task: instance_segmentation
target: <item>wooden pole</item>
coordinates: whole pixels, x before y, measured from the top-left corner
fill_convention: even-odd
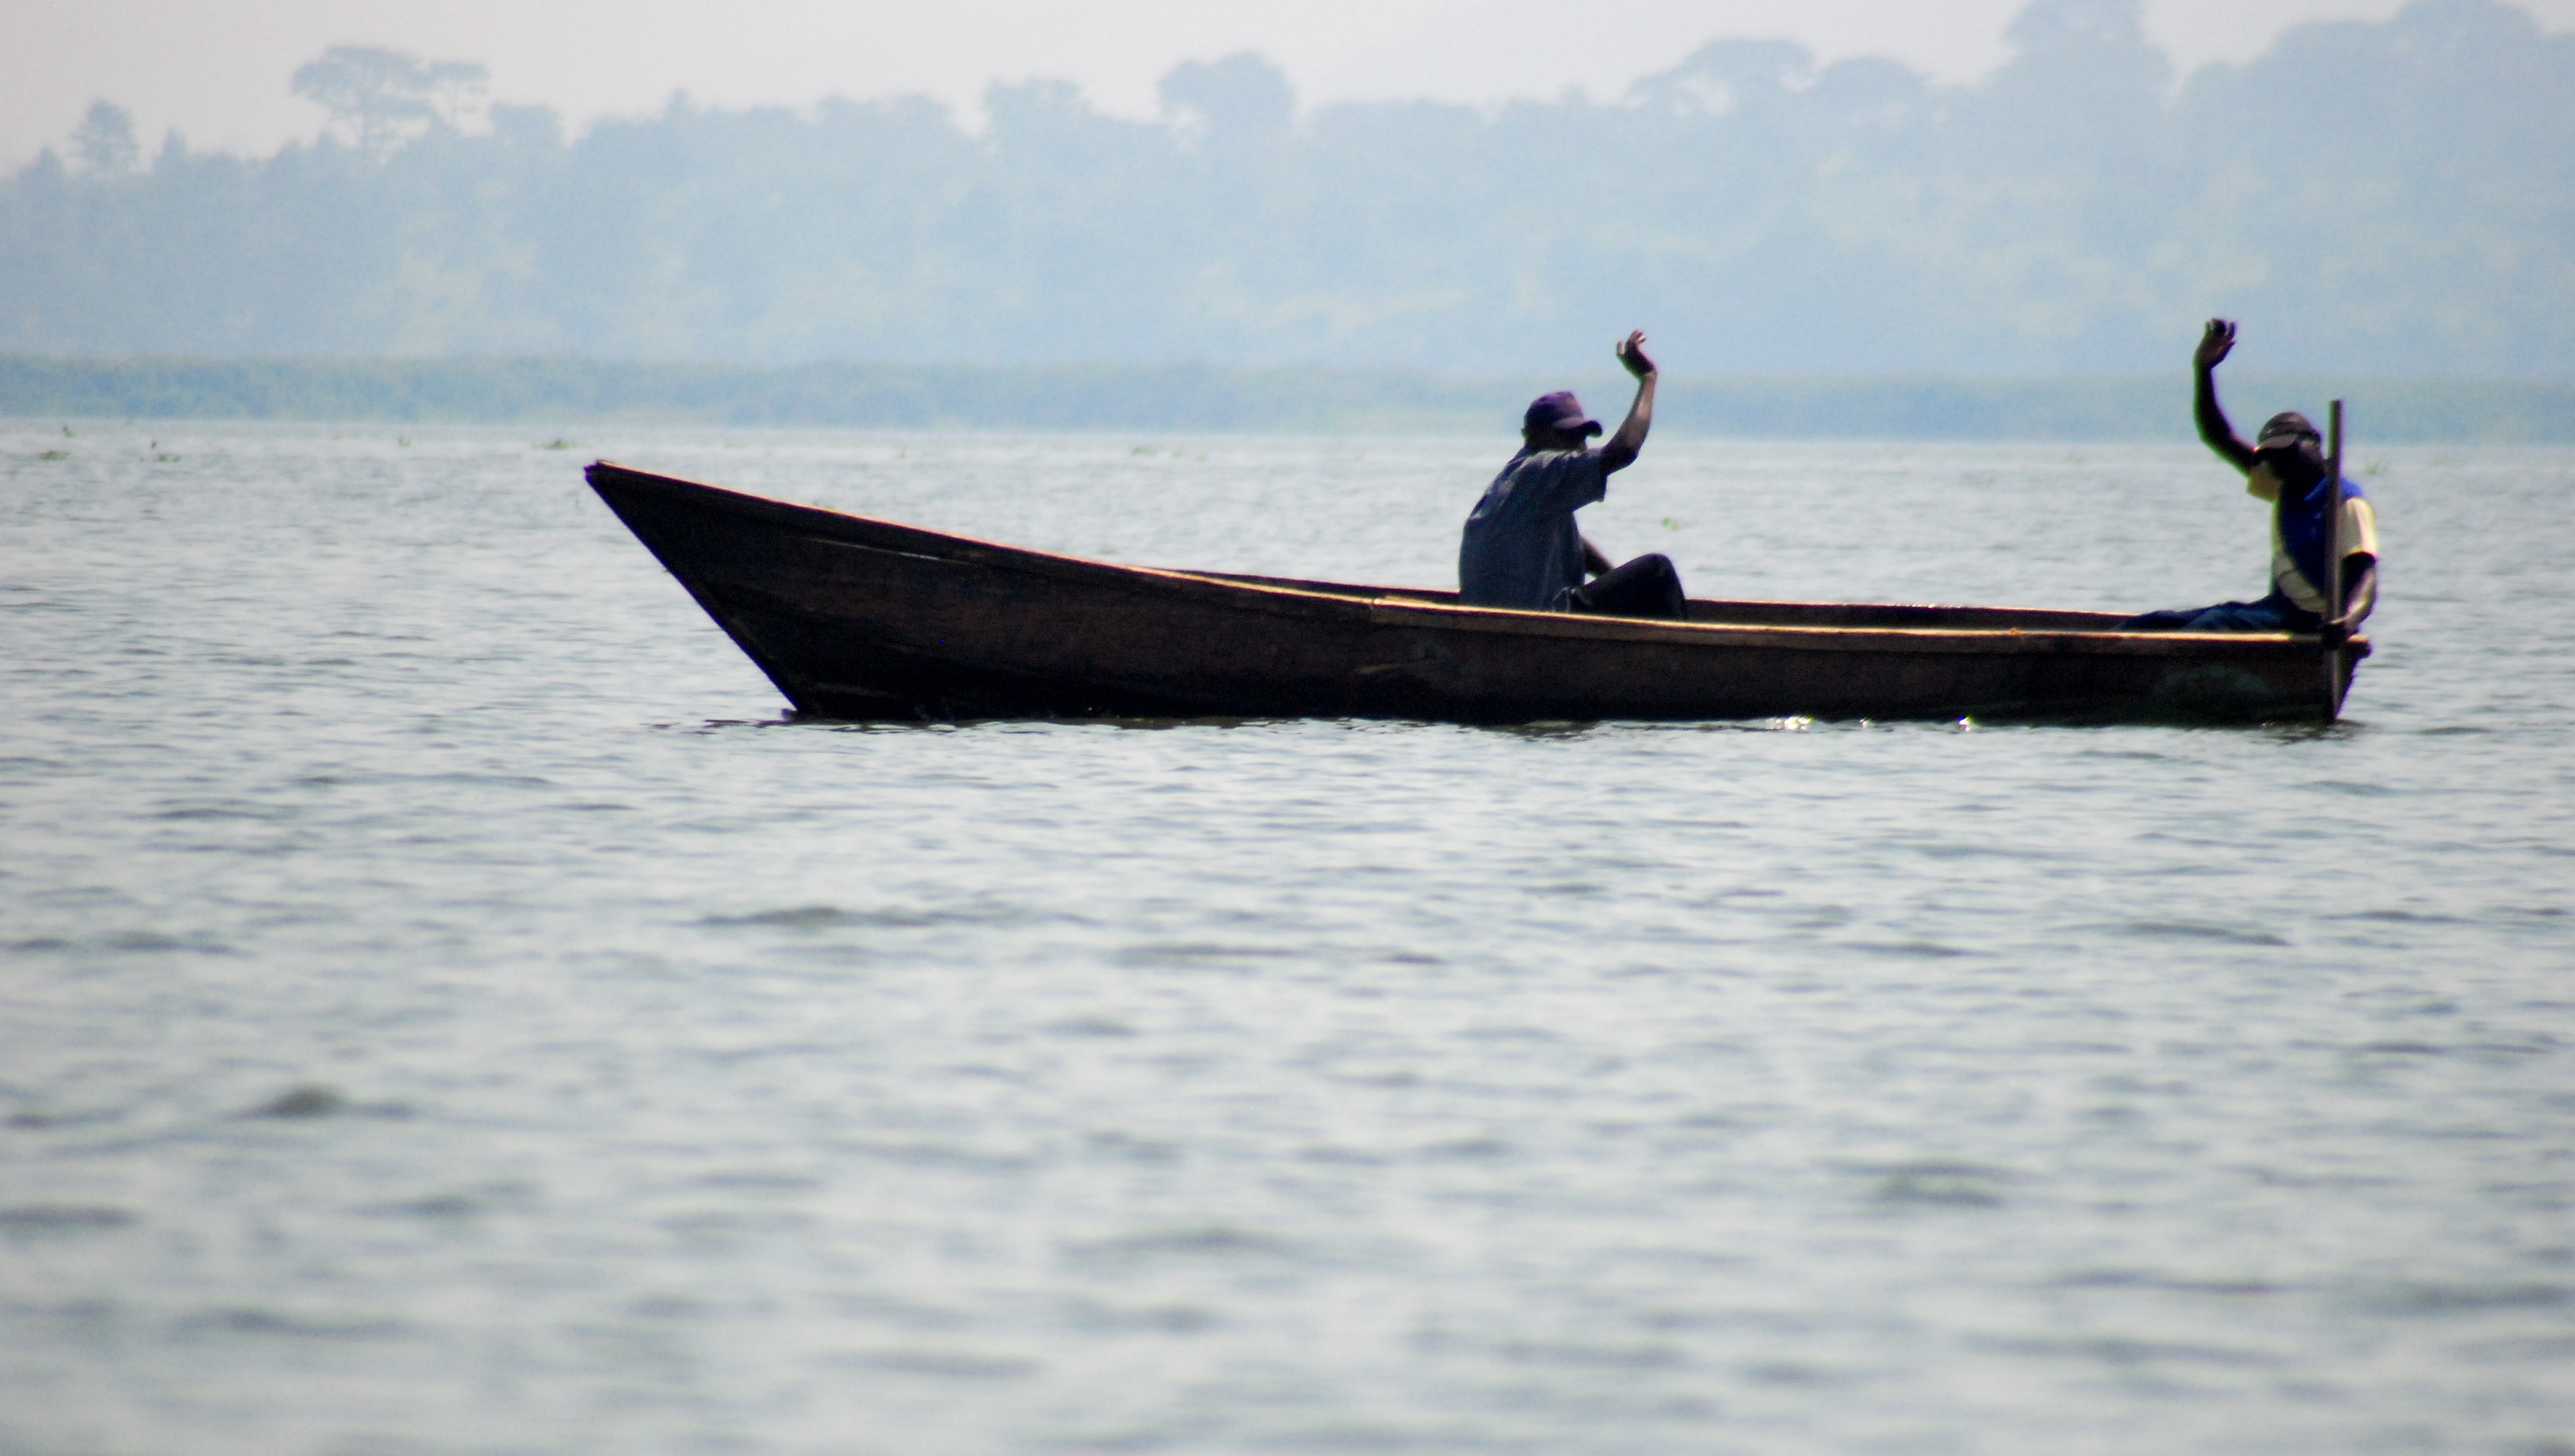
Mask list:
[[[2343,548],[2340,540],[2342,509],[2343,400],[2331,400],[2329,410],[2329,437],[2326,466],[2328,512],[2325,531],[2326,562],[2323,617],[2328,621],[2341,616],[2343,599]],[[2337,721],[2343,693],[2343,648],[2339,644],[2324,651],[2325,680],[2324,721],[2328,726]]]

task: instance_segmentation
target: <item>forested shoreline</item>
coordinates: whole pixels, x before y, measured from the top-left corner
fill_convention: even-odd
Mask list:
[[[2299,26],[2263,54],[2181,77],[2141,35],[2135,0],[2039,0],[2013,28],[2014,59],[1978,84],[1947,88],[1883,59],[1821,65],[1786,43],[1717,42],[1613,99],[1517,103],[1489,111],[1418,102],[1298,108],[1284,75],[1258,56],[1182,65],[1165,80],[1160,121],[1105,117],[1068,83],[996,86],[983,131],[929,101],[828,102],[804,112],[670,107],[573,136],[543,108],[455,109],[335,135],[258,159],[140,146],[105,105],[73,145],[0,182],[0,351],[19,357],[584,359],[1014,367],[1069,365],[1427,369],[1474,380],[1598,368],[1619,330],[1648,327],[1678,377],[2148,377],[2184,368],[2201,317],[2245,319],[2244,370],[2334,376],[2568,381],[2575,362],[2575,44],[2496,0],[2419,0],[2387,22]]]
[[[822,363],[775,366],[635,363],[560,357],[505,359],[97,360],[0,356],[0,418],[257,420],[568,425],[603,422],[753,427],[1306,433],[1451,433],[1506,437],[1531,394],[1571,382],[1607,410],[1625,398],[1623,382],[1606,369],[1542,375],[1469,376],[1380,368],[1048,365],[939,367]],[[2176,441],[2191,438],[2185,370],[2155,374],[2042,378],[1828,377],[1678,377],[1665,382],[1656,428],[1666,434],[1785,439]],[[2575,444],[2575,384],[2520,381],[2379,380],[2249,373],[2229,376],[2225,396],[2247,420],[2283,408],[2317,409],[2331,396],[2350,399],[2356,437],[2379,443]]]

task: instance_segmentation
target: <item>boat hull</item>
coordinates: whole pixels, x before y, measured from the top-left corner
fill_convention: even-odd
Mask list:
[[[1995,719],[2259,722],[2326,718],[2324,653],[2315,639],[2278,634],[2117,634],[2108,615],[1971,608],[1694,602],[1686,624],[1460,608],[1451,594],[1132,568],[1036,553],[598,464],[588,475],[604,500],[802,713],[850,721],[1056,717],[1360,717],[1496,723],[1612,719]]]

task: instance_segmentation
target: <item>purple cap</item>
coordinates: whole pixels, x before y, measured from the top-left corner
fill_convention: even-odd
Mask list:
[[[1574,394],[1568,391],[1559,391],[1540,396],[1527,407],[1523,421],[1523,434],[1530,434],[1543,430],[1576,431],[1585,436],[1602,434],[1602,426],[1587,417]]]

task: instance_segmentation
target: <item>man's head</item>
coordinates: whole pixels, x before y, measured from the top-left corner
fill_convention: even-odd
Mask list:
[[[1526,408],[1523,421],[1523,439],[1529,448],[1539,450],[1575,450],[1583,448],[1588,438],[1602,433],[1602,426],[1587,416],[1572,392],[1559,391],[1540,396]]]
[[[2292,411],[2275,415],[2263,425],[2256,443],[2257,453],[2277,477],[2287,480],[2301,480],[2320,475],[2324,467],[2321,439],[2312,424],[2302,414]]]

